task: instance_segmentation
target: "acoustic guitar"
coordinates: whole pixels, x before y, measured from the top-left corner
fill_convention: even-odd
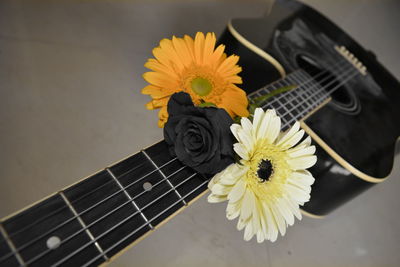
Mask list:
[[[225,44],[228,54],[234,53],[240,56],[240,64],[243,68],[244,87],[252,100],[282,86],[295,85],[296,88],[272,98],[262,104],[263,108],[274,108],[283,120],[283,128],[287,128],[296,120],[300,121],[303,128],[312,138],[317,148],[318,163],[310,170],[316,178],[310,201],[303,208],[304,213],[314,217],[322,217],[363,191],[378,183],[383,182],[392,170],[395,144],[400,134],[400,124],[395,121],[400,115],[400,84],[376,59],[373,53],[365,50],[343,31],[312,8],[294,1],[278,1],[268,17],[257,19],[233,19],[218,41]],[[209,177],[205,177],[185,166],[169,154],[165,142],[161,141],[82,180],[23,210],[2,219],[0,225],[0,266],[95,266],[108,262],[126,248],[140,241],[170,218],[183,210],[206,192]]]

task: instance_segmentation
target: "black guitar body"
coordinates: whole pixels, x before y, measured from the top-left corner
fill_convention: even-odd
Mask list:
[[[317,217],[325,215],[365,190],[388,177],[392,169],[396,143],[400,133],[400,84],[376,59],[374,54],[364,49],[342,30],[315,10],[303,4],[293,1],[277,1],[269,16],[258,19],[236,19],[232,21],[221,37],[219,41],[226,45],[227,53],[240,55],[239,63],[243,68],[242,76],[244,82],[242,88],[249,93],[283,77],[287,74],[299,68],[312,72],[324,70],[335,76],[342,67],[338,62],[344,59],[334,46],[344,46],[366,67],[367,73],[358,75],[334,92],[329,102],[305,117],[301,125],[312,138],[317,148],[318,162],[311,170],[316,179],[311,195],[311,200],[302,208],[305,212]]]

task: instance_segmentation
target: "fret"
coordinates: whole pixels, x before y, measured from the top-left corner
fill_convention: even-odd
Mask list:
[[[300,101],[302,110],[299,112],[302,114],[312,107],[314,103],[313,99],[309,98],[312,96],[314,87],[313,82],[309,77],[304,76],[302,71],[297,71],[299,72],[294,73],[293,77],[298,79],[301,83],[302,90],[300,91],[301,97]]]
[[[109,168],[106,168],[106,170],[118,185],[126,196],[129,198],[136,210],[138,210],[143,219],[147,222],[148,222],[148,219],[146,217],[137,205],[133,198],[131,197],[122,185],[118,180],[115,175],[111,172]],[[149,223],[149,227],[153,230],[154,229],[153,225]]]
[[[296,105],[296,109],[298,109],[300,113],[304,110],[307,109],[309,103],[306,102],[307,97],[308,99],[309,93],[309,89],[308,87],[310,83],[311,82],[307,79],[303,79],[299,74],[299,72],[295,72],[291,77],[291,79],[295,81],[295,83],[299,84],[299,88],[293,91],[296,95],[298,100],[298,104]]]
[[[186,206],[187,206],[187,202],[183,199],[180,193],[179,193],[171,182],[167,177],[157,165],[150,157],[145,151],[142,151],[142,152],[146,157],[160,173],[164,178],[166,181],[175,192],[180,199],[182,199],[183,204]]]
[[[283,123],[285,123],[287,120],[290,115],[290,113],[286,107],[284,103],[281,102],[282,96],[284,94],[281,94],[281,96],[276,97],[276,101],[277,103],[280,107],[278,113],[281,117]],[[279,81],[276,84],[272,85],[272,87],[274,90],[278,88],[287,86],[280,82],[283,80]],[[277,86],[277,87],[274,86],[278,85]]]
[[[60,195],[63,199],[74,215],[74,216],[78,221],[81,225],[86,233],[89,237],[94,243],[95,246],[99,251],[102,255],[103,257],[106,261],[109,259],[105,254],[98,242],[97,241],[96,243],[94,237],[90,231],[87,226],[80,217],[75,209],[71,204],[70,202],[64,194],[63,192],[59,192]]]
[[[311,101],[312,107],[310,110],[310,111],[316,107],[324,101],[327,97],[325,92],[322,88],[319,83],[314,80],[311,81],[312,84],[311,89],[311,93],[309,94],[309,98]],[[311,78],[308,74],[304,72],[300,72],[300,76],[301,75],[307,79],[310,80]]]
[[[14,245],[7,235],[6,231],[0,223],[0,261],[2,266],[26,266],[26,265],[20,254],[19,254]]]
[[[163,172],[168,178],[172,185],[174,186],[181,196],[183,196],[202,183],[206,180],[208,180],[208,178],[196,173],[193,169],[187,167],[177,160],[162,168]],[[165,142],[161,142],[156,145],[148,149],[146,149],[146,153],[150,156],[157,166],[160,166],[171,160],[173,158],[171,156],[167,157],[163,156],[159,151],[168,151],[168,147]],[[207,187],[203,187],[194,192],[188,196],[181,198],[187,203],[199,194],[208,188]],[[192,177],[190,180],[184,183],[181,182],[191,175]],[[175,170],[181,170],[178,172]]]
[[[279,94],[259,105],[264,108],[274,108],[279,116],[281,117],[283,129],[291,125],[294,121],[299,120],[313,110],[327,98],[327,94],[318,82],[312,79],[309,74],[300,69],[291,73],[284,78],[275,82],[256,91],[249,95],[250,99],[260,95],[264,95],[273,90],[290,85],[297,85],[297,87],[287,92]]]
[[[9,239],[15,245],[15,249],[27,265],[32,266],[38,266],[51,265],[73,251],[78,247],[90,241],[89,237],[86,233],[82,232],[82,227],[60,195],[56,194],[38,204],[3,222],[4,230],[8,233]],[[95,246],[92,245],[87,247],[78,254],[76,258],[71,259],[67,263],[71,265],[79,265],[86,261],[95,257],[100,254]],[[52,245],[51,240],[60,240],[58,246]],[[96,261],[96,265],[104,262],[104,257]],[[74,238],[69,239],[67,238],[75,233]]]
[[[131,184],[148,174],[151,169],[147,166],[141,164],[140,158],[135,154],[127,159],[118,163],[114,167],[118,172],[113,171],[113,167],[109,167],[76,185],[64,190],[64,194],[68,197],[86,225],[87,225],[94,238],[104,251],[114,244],[124,236],[126,232],[139,226],[146,222],[132,202],[130,196],[126,194],[125,189],[120,187],[111,174],[110,171],[117,177],[119,181],[126,179],[126,185]],[[136,235],[116,249],[105,253],[109,259],[115,254],[151,229],[149,226],[138,231]],[[104,234],[107,230],[112,228],[121,221],[125,221],[112,230]],[[128,219],[125,219],[132,214],[136,214]],[[86,196],[82,199],[82,195]]]
[[[131,160],[132,161],[141,162],[141,167],[136,170],[134,174],[130,173],[122,177],[120,175],[125,172],[124,168],[129,168],[130,165],[126,165],[125,163],[119,164],[110,168],[110,169],[116,176],[121,184],[125,189],[132,199],[133,198],[137,206],[148,221],[164,207],[177,200],[180,199],[170,186],[165,178],[146,157],[141,151],[135,155]],[[175,161],[171,158],[167,149],[163,151],[158,151],[161,157],[169,157],[165,162],[170,162],[167,166]],[[146,205],[161,195],[164,197],[155,205],[147,206]],[[136,179],[145,175],[147,173],[151,173],[144,178],[133,184],[132,183]],[[152,222],[151,225],[154,227],[162,221],[162,217],[160,220]],[[144,188],[145,184],[150,185],[151,190],[145,190]],[[163,164],[158,164],[158,166],[163,166]],[[146,170],[143,174],[142,170]],[[147,228],[152,229],[148,225]],[[157,146],[157,144],[152,146],[152,147]]]

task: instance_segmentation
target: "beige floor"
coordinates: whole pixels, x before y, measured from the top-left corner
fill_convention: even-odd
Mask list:
[[[230,17],[260,17],[266,10],[268,1],[71,1],[32,1],[2,0],[0,4],[0,178],[0,218],[75,181],[160,139],[162,131],[156,127],[156,113],[145,110],[144,104],[149,99],[139,93],[145,83],[140,75],[145,71],[143,64],[160,38],[205,31],[221,32]],[[166,225],[113,262],[109,266],[351,266],[400,266],[399,201],[398,197],[400,165],[397,158],[397,166],[390,180],[373,188],[338,210],[324,220],[305,219],[289,229],[287,235],[274,243],[257,244],[243,242],[241,233],[235,231],[235,224],[226,220],[224,214],[224,205],[209,205],[203,198]],[[375,51],[379,59],[396,77],[400,78],[399,48],[400,44],[399,17],[400,1],[356,0],[342,1],[314,0],[309,2],[335,21],[369,49]]]

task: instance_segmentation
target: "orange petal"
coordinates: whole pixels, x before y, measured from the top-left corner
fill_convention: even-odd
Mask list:
[[[194,41],[190,36],[186,35],[184,37],[185,43],[187,47],[188,51],[191,55],[191,56],[195,61],[194,48]]]
[[[239,57],[235,55],[231,55],[224,61],[221,64],[218,68],[217,71],[221,72],[225,72],[230,70],[230,69],[234,68],[237,63],[239,59]]]
[[[146,109],[151,110],[152,110],[156,109],[153,104],[151,100],[150,102],[146,103],[145,107],[146,105]]]
[[[156,60],[151,58],[146,62],[144,66],[147,68],[152,70],[156,72],[160,72],[172,77],[172,78],[176,79],[180,78],[179,77],[175,71],[171,70],[171,68],[167,67]]]
[[[215,47],[216,39],[215,34],[213,33],[207,33],[204,44],[203,55],[203,62],[209,64]]]
[[[168,120],[168,116],[167,107],[165,106],[162,108],[161,108],[158,114],[159,118],[158,125],[160,128],[163,128],[165,124]]]
[[[192,55],[187,46],[185,42],[182,38],[177,38],[174,36],[173,35],[172,42],[175,49],[175,50],[180,51],[181,56],[181,60],[185,67],[187,67],[191,65],[194,59],[193,59]]]
[[[221,44],[215,50],[209,60],[210,64],[213,66],[219,66],[219,63],[224,53],[225,46]]]
[[[168,96],[169,96],[174,93],[174,91],[164,88],[158,87],[151,85],[147,85],[149,86],[144,87],[141,92],[146,95],[151,95],[152,98],[162,98]]]
[[[201,32],[197,32],[195,37],[194,44],[194,52],[195,58],[197,63],[201,65],[203,64],[203,54],[205,38],[203,33]]]
[[[175,66],[174,70],[175,69],[179,70],[177,71],[182,71],[182,70],[184,67],[184,65],[181,60],[181,56],[180,56],[178,51],[176,50],[175,49],[171,40],[167,39],[164,39],[160,41],[160,46],[163,51],[169,59],[170,60],[170,64]]]
[[[152,52],[156,59],[158,61],[167,68],[171,71],[174,71],[174,69],[168,57],[161,47],[157,47],[153,49]]]
[[[159,108],[161,107],[162,108],[167,106],[168,102],[170,97],[168,97],[170,96],[158,99],[153,99],[152,102],[154,107]]]
[[[143,78],[149,83],[163,88],[171,88],[169,89],[175,88],[178,86],[178,82],[177,81],[172,79],[167,75],[162,73],[156,72],[147,72],[143,74]]]
[[[238,88],[236,89],[237,88],[230,90],[226,90],[222,96],[222,105],[233,113],[242,117],[247,117],[249,114],[248,109],[247,111],[248,101],[246,95],[246,93],[242,90]]]

